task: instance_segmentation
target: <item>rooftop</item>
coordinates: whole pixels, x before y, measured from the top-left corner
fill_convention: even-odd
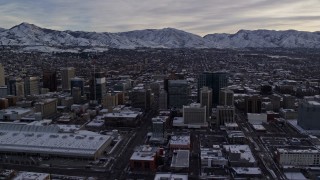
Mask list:
[[[175,150],[173,155],[171,164],[171,168],[188,168],[189,166],[189,155],[190,151],[188,150]]]

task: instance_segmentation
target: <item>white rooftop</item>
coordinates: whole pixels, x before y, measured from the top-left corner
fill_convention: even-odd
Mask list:
[[[188,175],[179,174],[163,173],[157,173],[154,179],[155,180],[188,180]]]
[[[190,143],[190,136],[172,136],[170,140],[170,145],[189,145]]]
[[[171,164],[171,168],[189,168],[189,157],[190,151],[188,150],[175,150],[173,155]]]
[[[101,135],[97,134],[93,135],[71,134],[59,133],[55,133],[24,131],[2,131],[0,134],[0,151],[7,152],[19,152],[38,153],[58,155],[79,156],[85,156],[85,157],[94,155],[98,149],[106,143],[111,142],[111,137],[106,135]]]
[[[44,180],[48,179],[49,176],[50,178],[50,175],[45,173],[28,172],[21,172],[21,173],[17,175],[14,179],[15,180]]]
[[[240,158],[252,163],[256,162],[255,161],[255,158],[254,158],[250,148],[248,145],[223,145],[223,148],[230,153],[232,153],[236,154],[240,153]]]
[[[137,161],[154,161],[155,159],[156,154],[157,150],[157,148],[155,147],[150,146],[146,145],[142,145],[144,146],[140,146],[136,147],[136,148],[130,159],[130,160]]]
[[[237,174],[241,175],[239,174],[252,175],[261,175],[262,173],[261,169],[257,167],[234,167],[232,168],[236,173]]]

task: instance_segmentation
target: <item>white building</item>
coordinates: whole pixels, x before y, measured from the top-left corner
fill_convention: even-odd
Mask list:
[[[283,148],[279,148],[278,147],[276,156],[279,164],[282,165],[289,165],[308,166],[318,166],[320,165],[319,161],[320,155],[320,151],[316,149],[291,149]]]

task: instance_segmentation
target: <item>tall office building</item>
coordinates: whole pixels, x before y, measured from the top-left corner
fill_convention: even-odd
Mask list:
[[[5,86],[5,71],[3,66],[2,65],[1,63],[0,66],[0,86]]]
[[[320,123],[319,119],[320,115],[320,102],[315,100],[304,100],[299,104],[298,113],[298,120],[297,122],[299,126],[306,130],[320,130]]]
[[[164,138],[165,132],[165,123],[166,123],[165,119],[159,118],[155,117],[157,118],[152,118],[152,136],[155,138]]]
[[[40,81],[38,77],[26,77],[24,80],[24,85],[25,95],[38,95],[40,92],[40,88],[39,90],[40,85]]]
[[[175,107],[178,108],[182,108],[183,106],[188,104],[188,100],[189,90],[188,84],[186,80],[169,80],[168,83],[168,100],[169,108]]]
[[[160,92],[159,97],[159,101],[158,99],[159,105],[159,109],[166,110],[164,109],[168,109],[168,103],[167,99],[168,101],[167,93],[163,88]]]
[[[93,104],[99,103],[99,104],[101,103],[103,98],[106,94],[106,79],[103,72],[96,72],[93,76],[90,81],[90,99]]]
[[[78,87],[80,89],[81,93],[82,96],[84,93],[84,81],[83,79],[78,77],[73,77],[75,78],[71,78],[70,81],[71,89],[75,88],[73,87]]]
[[[235,116],[235,110],[234,106],[217,106],[216,114],[217,124],[218,126],[223,125],[226,123],[230,123],[234,122]]]
[[[71,67],[66,67],[68,68],[63,68],[61,69],[62,85],[62,90],[70,90],[72,89],[71,84],[71,78],[74,78],[75,76],[75,68]]]
[[[295,102],[296,98],[295,97],[288,94],[284,94],[283,99],[283,108],[286,109],[294,109],[295,107]]]
[[[250,95],[245,97],[245,107],[246,113],[261,113],[262,109],[261,106],[262,108],[262,103],[261,96],[259,95]]]
[[[143,87],[135,87],[129,94],[129,98],[131,101],[131,106],[135,108],[140,108],[144,110],[147,110],[151,108],[151,89],[146,89]]]
[[[231,90],[227,88],[223,88],[220,90],[220,94],[219,105],[226,106],[233,106],[234,104],[234,92]]]
[[[206,106],[206,116],[208,120],[210,115],[211,117],[212,107],[212,90],[209,88],[205,86],[202,89],[201,87],[200,98],[200,102],[201,106]]]
[[[228,76],[229,75],[225,72],[204,72],[204,73],[199,75],[198,82],[198,99],[200,102],[200,89],[204,86],[206,86],[212,89],[212,101],[214,105],[217,105],[219,103],[220,93],[220,89],[227,86]]]
[[[56,71],[46,70],[43,71],[43,76],[42,80],[43,84],[43,88],[48,88],[50,92],[54,92],[57,91],[57,75]]]
[[[13,95],[19,97],[24,97],[25,93],[24,95],[24,81],[20,78],[11,78],[10,80],[9,78],[8,85],[8,93],[9,95]]]

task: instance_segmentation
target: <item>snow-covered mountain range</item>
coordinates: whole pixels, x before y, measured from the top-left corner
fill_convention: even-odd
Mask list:
[[[0,28],[0,45],[14,45],[28,47],[30,47],[26,49],[31,51],[37,49],[33,47],[39,47],[50,50],[54,47],[66,47],[117,48],[131,49],[140,47],[161,48],[246,48],[250,47],[257,48],[274,48],[278,47],[285,48],[320,48],[320,32],[309,32],[290,30],[284,31],[262,30],[256,30],[252,31],[246,30],[241,30],[234,34],[209,34],[203,37],[190,33],[172,28],[139,30],[119,33],[110,33],[106,32],[100,33],[94,32],[72,31],[60,31],[42,28],[29,23],[22,23],[9,29]]]

